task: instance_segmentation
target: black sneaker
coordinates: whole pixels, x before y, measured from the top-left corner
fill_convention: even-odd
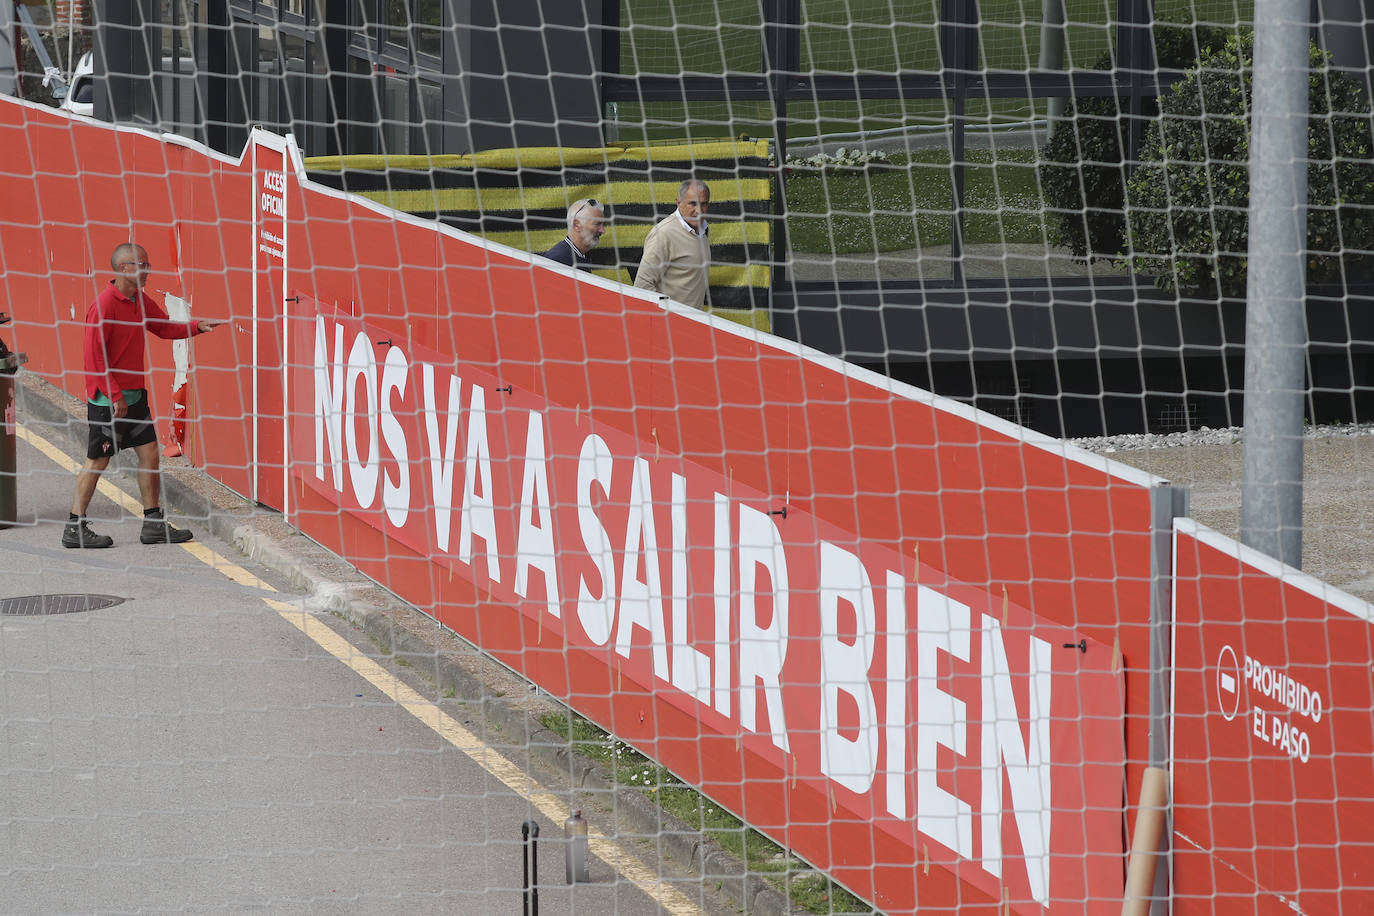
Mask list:
[[[78,521],[70,521],[65,525],[61,540],[62,545],[67,548],[111,548],[114,543],[113,538],[107,535],[100,535],[92,531],[87,521],[83,519]]]
[[[188,530],[176,528],[161,517],[148,517],[143,521],[140,539],[143,544],[179,544],[193,540],[193,534]]]

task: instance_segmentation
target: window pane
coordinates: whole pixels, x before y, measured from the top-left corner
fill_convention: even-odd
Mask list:
[[[417,80],[419,102],[423,119],[422,130],[426,147],[422,152],[429,155],[438,155],[444,152],[442,114],[442,88],[439,84]]]
[[[387,27],[384,32],[384,42],[404,47],[408,46],[409,42],[408,32],[410,23],[406,0],[387,0],[385,12]]]
[[[418,53],[438,57],[442,56],[443,0],[416,0],[413,27],[414,50]]]
[[[389,155],[404,154],[411,152],[409,143],[410,123],[408,80],[403,76],[382,75],[381,80],[381,92],[383,153]]]

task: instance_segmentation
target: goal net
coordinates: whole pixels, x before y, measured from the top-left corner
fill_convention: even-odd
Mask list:
[[[1368,568],[1369,259],[1374,250],[1374,149],[1363,10],[1324,1],[1300,35],[1303,194],[1296,266],[1305,339],[1290,402],[1312,429],[1239,428],[1254,405],[1256,267],[1250,179],[1266,148],[1251,124],[1276,68],[1252,4],[748,2],[272,2],[48,5],[0,2],[0,278],[11,323],[0,325],[0,683],[0,792],[23,801],[2,821],[11,858],[0,893],[49,910],[221,907],[597,911],[1070,912],[1357,909],[1373,895],[1370,661],[1374,653]],[[1241,509],[1299,489],[1301,564],[1274,560],[1245,533]],[[1246,469],[1259,430],[1307,449],[1287,478],[1255,486]]]

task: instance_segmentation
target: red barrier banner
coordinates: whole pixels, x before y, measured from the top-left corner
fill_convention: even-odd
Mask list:
[[[444,576],[464,578],[491,602],[481,618],[453,620],[458,631],[580,710],[613,696],[615,729],[696,785],[747,787],[749,821],[781,831],[790,848],[837,873],[867,871],[884,910],[913,910],[917,865],[942,867],[1019,912],[1082,911],[1085,901],[1120,899],[1123,684],[1110,649],[996,596],[946,579],[937,571],[617,430],[572,407],[549,402],[419,345],[404,346],[376,328],[325,307],[293,320],[293,390],[301,402],[292,419],[293,474],[314,493],[440,567]],[[874,882],[875,861],[888,865]]]
[[[1374,912],[1374,648],[1374,607],[1185,518],[1176,520],[1173,769],[1175,913],[1252,912]]]
[[[289,142],[261,136],[236,159],[179,140],[67,118],[50,110],[0,99],[0,126],[25,155],[0,181],[15,216],[0,224],[8,264],[43,266],[0,273],[32,370],[79,392],[81,316],[97,285],[102,253],[133,235],[159,264],[175,263],[196,315],[231,323],[195,345],[194,461],[218,481],[283,511],[303,532],[691,782],[712,798],[890,913],[932,907],[1021,912],[1111,910],[1122,889],[1122,783],[1129,804],[1146,757],[1149,618],[1156,582],[1151,477],[820,354],[452,230],[311,184]],[[152,386],[171,391],[170,371],[152,370]]]
[[[253,472],[248,495],[255,501],[289,511],[285,498],[282,410],[284,402],[284,335],[282,331],[288,251],[288,185],[296,182],[289,158],[295,145],[269,133],[255,129],[250,137],[253,198],[251,204],[253,218],[251,251],[253,279],[251,323],[251,352],[253,371],[250,404]]]

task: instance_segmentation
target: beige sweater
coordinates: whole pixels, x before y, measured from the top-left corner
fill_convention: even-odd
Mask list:
[[[701,309],[705,309],[709,282],[708,275],[710,256],[709,228],[704,236],[698,237],[688,230],[675,211],[651,229],[644,244],[642,260],[635,281],[635,287],[656,291],[677,301]]]

